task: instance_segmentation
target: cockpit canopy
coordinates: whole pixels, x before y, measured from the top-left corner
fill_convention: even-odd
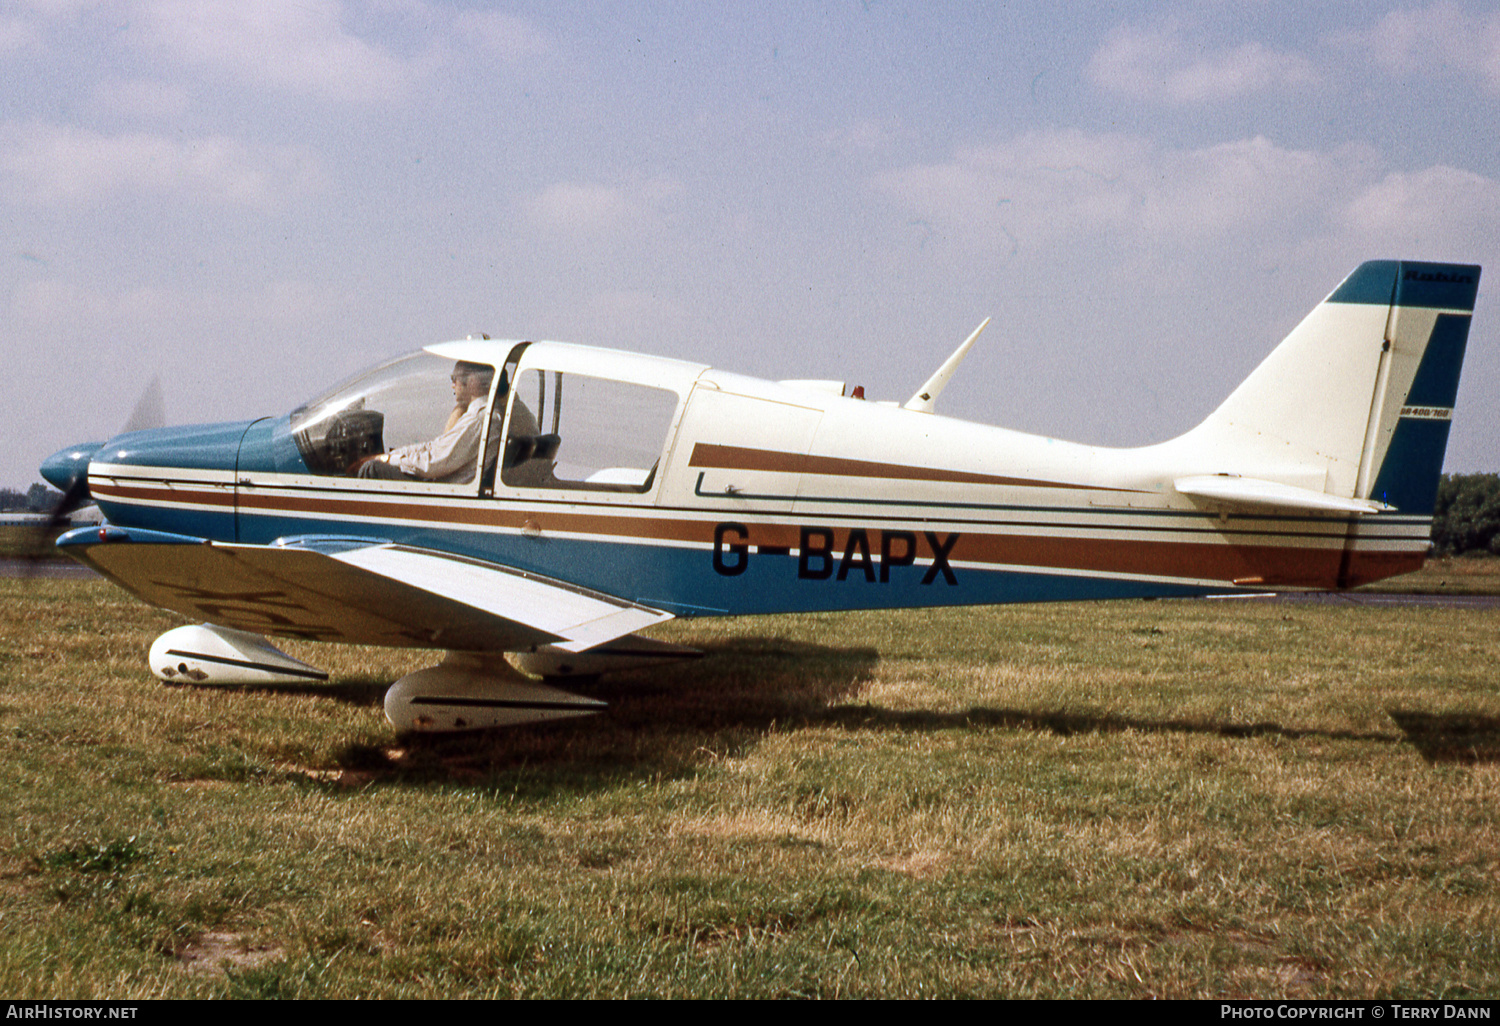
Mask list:
[[[552,462],[547,479],[538,479],[535,456],[530,461],[517,459],[508,442],[501,482],[511,486],[548,486],[645,490],[649,485],[678,405],[678,394],[669,390],[571,372],[528,368],[518,375],[511,411],[512,436],[524,434],[530,420],[547,451],[539,456]]]
[[[402,356],[356,375],[291,413],[291,428],[300,453],[309,470],[318,474],[343,474],[356,460],[401,446],[421,443],[442,433],[455,405],[450,383],[454,361],[423,351]]]
[[[682,401],[702,366],[558,343],[497,343],[472,341],[441,344],[391,360],[348,380],[293,411],[289,426],[302,462],[315,475],[345,475],[358,471],[369,457],[388,454],[385,462],[403,472],[373,475],[390,481],[415,480],[452,484],[473,484],[481,443],[484,456],[481,489],[563,488],[596,491],[648,492],[652,485]],[[445,476],[422,477],[402,455],[449,439],[464,413],[479,424],[464,440],[469,454],[462,469]],[[458,401],[458,369],[482,363],[489,372],[481,410]]]

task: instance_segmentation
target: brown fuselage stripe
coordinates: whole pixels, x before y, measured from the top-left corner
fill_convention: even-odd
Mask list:
[[[720,469],[896,480],[904,480],[1119,492],[1136,490],[1033,479],[1008,477],[842,458],[764,450],[699,442],[695,444],[689,463],[690,468]]]
[[[1042,572],[1058,570],[1242,582],[1270,586],[1347,587],[1420,568],[1425,558],[1426,542],[1419,551],[1346,551],[1337,536],[1307,536],[1308,544],[1286,545],[1107,539],[1053,535],[984,533],[966,528],[948,554],[954,562],[1013,566]],[[716,521],[706,519],[636,517],[625,523],[620,515],[480,509],[434,504],[415,505],[358,498],[334,500],[309,496],[241,493],[240,507],[265,513],[290,512],[520,529],[529,523],[544,532],[614,536],[636,540],[713,544]],[[802,543],[799,525],[757,523],[732,541],[796,551]],[[172,501],[234,509],[233,496],[227,492],[172,490]],[[877,555],[879,528],[830,527],[835,557],[846,551],[852,531],[863,531]],[[94,489],[100,495],[160,501],[161,489],[102,485]],[[1345,558],[1344,580],[1340,582],[1340,567]],[[904,531],[919,538],[924,531]]]

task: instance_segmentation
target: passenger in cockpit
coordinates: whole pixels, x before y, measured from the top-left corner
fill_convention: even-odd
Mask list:
[[[348,473],[359,477],[395,480],[419,480],[448,483],[465,483],[473,480],[478,457],[488,396],[494,373],[489,365],[460,361],[455,364],[451,377],[455,406],[442,433],[430,441],[395,448],[385,453],[364,458],[350,466]],[[497,406],[503,408],[504,393],[497,400]]]

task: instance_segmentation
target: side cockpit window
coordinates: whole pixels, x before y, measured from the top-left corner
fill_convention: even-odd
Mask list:
[[[491,450],[498,445],[498,429],[490,427],[488,416],[496,371],[491,365],[448,359],[421,352],[388,362],[345,383],[291,413],[290,428],[302,461],[313,474],[352,476],[397,481],[461,484],[473,483],[486,434]]]
[[[646,492],[651,486],[677,409],[678,397],[674,391],[571,372],[528,369],[521,372],[513,388],[500,478],[505,486],[583,489],[599,491]]]

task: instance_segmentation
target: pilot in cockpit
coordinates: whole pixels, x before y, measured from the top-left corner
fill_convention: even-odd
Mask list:
[[[367,457],[350,465],[348,473],[359,477],[398,480],[419,480],[448,483],[464,483],[473,480],[483,429],[488,396],[494,373],[492,366],[460,360],[455,364],[451,377],[455,406],[442,433],[430,441],[394,448],[385,453]],[[503,409],[504,389],[497,398],[497,409]],[[498,427],[491,433],[498,439]]]

